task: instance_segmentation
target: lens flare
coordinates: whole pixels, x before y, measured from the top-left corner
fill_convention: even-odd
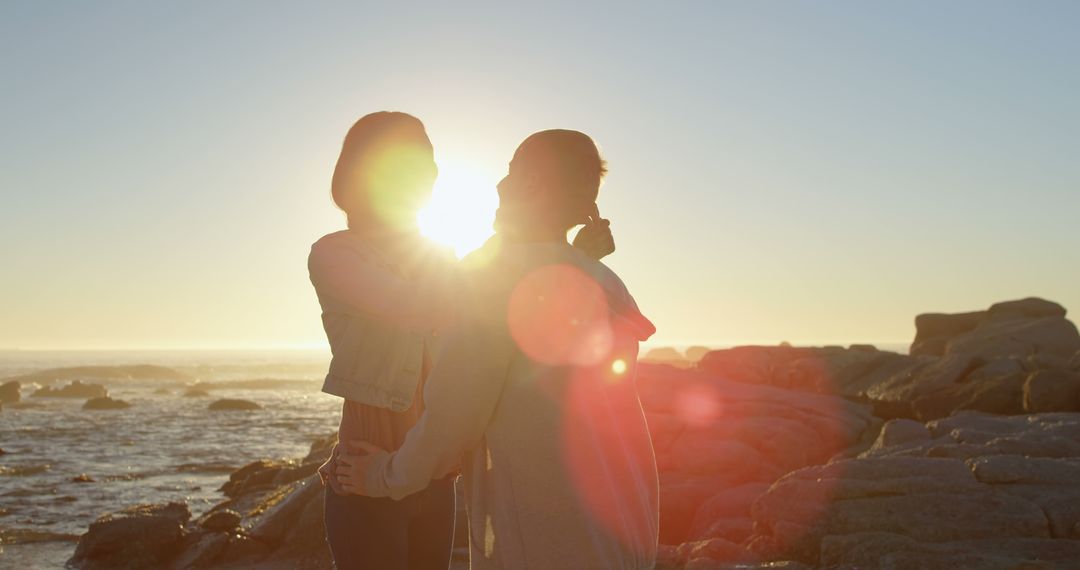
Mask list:
[[[609,309],[604,291],[592,278],[576,267],[560,264],[546,266],[533,270],[518,282],[510,296],[507,319],[510,333],[521,350],[534,360],[551,365],[593,366],[599,363],[610,354],[613,344],[613,335],[609,319]]]

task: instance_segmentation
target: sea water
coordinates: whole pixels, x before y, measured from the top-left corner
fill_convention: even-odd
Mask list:
[[[296,459],[306,454],[312,441],[335,430],[340,414],[340,400],[318,391],[329,356],[319,352],[288,352],[80,353],[0,352],[0,383],[10,376],[58,367],[93,365],[115,367],[132,364],[157,364],[188,375],[190,379],[139,379],[82,377],[82,381],[105,384],[111,397],[130,402],[131,408],[116,410],[83,410],[84,399],[31,397],[32,391],[49,381],[23,382],[21,405],[6,405],[0,417],[0,537],[0,568],[59,568],[72,555],[77,537],[100,515],[136,504],[185,501],[196,516],[225,498],[218,489],[232,471],[251,461],[265,458]],[[257,402],[263,409],[252,411],[208,411],[209,403],[220,398],[240,398]],[[184,397],[184,392],[194,382],[210,383],[209,397]],[[111,370],[105,375],[122,374],[122,370]],[[76,482],[83,474],[92,481]],[[50,383],[60,387],[70,380]]]

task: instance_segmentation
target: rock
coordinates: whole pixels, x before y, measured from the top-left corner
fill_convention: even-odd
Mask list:
[[[1023,399],[1025,411],[1032,413],[1055,412],[1077,411],[1080,403],[1080,373],[1062,370],[1038,370],[1028,376],[1023,387]]]
[[[914,443],[923,443],[929,441],[932,437],[929,431],[923,423],[906,419],[894,419],[885,423],[874,444],[872,449],[878,449]]]
[[[684,543],[677,548],[676,553],[677,559],[685,563],[687,568],[698,568],[703,569],[715,567],[710,564],[717,562],[753,562],[758,558],[749,551],[733,542],[721,539],[709,539],[700,541]]]
[[[11,381],[0,384],[0,404],[7,403],[16,403],[20,401],[21,397],[21,383],[17,381]]]
[[[868,406],[853,403],[834,396],[793,392],[768,386],[731,382],[701,370],[681,370],[671,366],[639,364],[639,392],[654,443],[660,474],[660,528],[662,544],[679,544],[690,538],[724,538],[735,543],[750,532],[750,503],[773,482],[789,470],[822,461],[858,443],[875,422]]]
[[[98,398],[107,396],[107,391],[105,387],[98,384],[86,383],[76,380],[61,388],[45,387],[33,392],[32,397],[80,398],[87,399]]]
[[[951,338],[975,329],[986,315],[985,310],[965,313],[951,314],[931,313],[918,315],[915,319],[916,335],[908,353],[914,356],[922,355],[943,356],[945,345]]]
[[[1036,353],[1069,358],[1080,349],[1080,336],[1075,325],[1063,317],[1046,317],[1038,319],[1011,319],[987,321],[972,331],[952,338],[946,345],[945,356],[962,354],[987,360],[1010,356],[1023,358]]]
[[[1038,505],[1019,497],[982,486],[960,460],[911,458],[869,459],[841,461],[823,467],[811,467],[789,474],[754,504],[755,533],[768,534],[780,552],[758,553],[817,563],[823,537],[864,532],[887,532],[901,534],[920,541],[934,542],[1001,537],[1049,537],[1046,515]]]
[[[956,568],[1004,569],[1043,568],[1075,568],[1080,566],[1080,541],[1036,538],[982,539],[929,543],[917,541],[903,535],[892,533],[867,532],[848,535],[825,537],[822,547],[821,564],[831,567],[872,568],[906,568],[932,570],[952,570]]]
[[[207,514],[200,522],[200,526],[209,531],[230,532],[238,528],[242,519],[241,515],[236,511],[229,509],[221,509]]]
[[[662,347],[652,349],[645,353],[639,360],[652,363],[673,363],[671,364],[682,363],[685,361],[684,355],[674,348],[670,347]]]
[[[685,358],[692,363],[695,363],[701,360],[705,355],[709,353],[712,349],[702,346],[691,346],[685,352]]]
[[[276,476],[286,464],[285,462],[268,460],[260,460],[248,464],[231,474],[229,479],[220,489],[226,496],[235,497],[252,492],[260,487],[270,486]]]
[[[966,381],[953,384],[917,398],[911,404],[915,416],[924,421],[945,417],[958,410],[973,410],[998,414],[1024,414],[1023,401],[1023,389],[1026,375],[1019,373],[1012,375],[979,381]]]
[[[183,397],[191,398],[192,397],[208,397],[210,393],[205,390],[200,388],[196,388],[192,387],[194,388],[189,388],[184,392]]]
[[[1080,516],[1080,414],[1053,413],[1024,416],[1004,416],[961,411],[949,417],[927,423],[921,432],[908,420],[889,421],[873,447],[856,458],[795,471],[774,484],[752,507],[755,531],[746,544],[766,559],[793,557],[823,567],[864,568],[1018,568],[1041,561],[1051,568],[1071,568],[1076,550],[1075,533]]]
[[[87,474],[81,474],[74,477],[70,481],[77,483],[92,483],[97,481]]]
[[[1046,317],[1056,317],[1065,318],[1067,309],[1057,303],[1039,298],[1031,297],[1025,299],[995,303],[987,311],[986,320],[1031,319],[1038,319]]]
[[[80,539],[70,563],[73,567],[85,570],[108,569],[128,569],[162,567],[181,549],[183,542],[183,526],[190,518],[190,512],[185,504],[172,503],[165,505],[142,505],[100,517]]]
[[[208,405],[208,409],[212,411],[235,411],[258,410],[262,407],[255,402],[239,399],[220,399]]]
[[[124,409],[131,407],[131,404],[125,401],[111,398],[112,397],[98,397],[87,400],[81,408],[85,410],[101,410]]]
[[[181,554],[173,560],[170,566],[176,569],[213,568],[230,545],[232,537],[228,534],[220,532],[211,532],[199,534],[193,534],[185,540]]]

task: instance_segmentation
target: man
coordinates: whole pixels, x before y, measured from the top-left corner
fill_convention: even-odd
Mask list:
[[[399,449],[391,454],[366,442],[354,442],[353,451],[338,458],[337,479],[345,491],[366,496],[402,498],[462,465],[464,489],[469,511],[472,567],[476,569],[648,569],[655,565],[658,522],[656,466],[648,431],[633,382],[639,342],[655,332],[617,276],[604,265],[574,249],[566,241],[567,230],[597,216],[595,201],[605,168],[593,141],[578,131],[552,130],[533,134],[520,145],[499,188],[500,202],[494,239],[463,261],[463,299],[423,393],[426,409]]]

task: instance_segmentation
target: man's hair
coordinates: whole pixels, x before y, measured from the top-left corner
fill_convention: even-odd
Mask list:
[[[516,150],[510,167],[537,176],[554,186],[572,191],[595,192],[607,171],[606,163],[601,157],[595,142],[588,136],[578,131],[559,129],[552,129],[535,133],[526,138]],[[589,199],[593,202],[596,198],[595,194]]]
[[[533,209],[527,214],[533,218],[551,218],[553,222],[570,226],[583,221],[585,213],[596,201],[601,180],[607,172],[606,163],[601,157],[595,142],[588,136],[578,131],[558,129],[539,131],[529,136],[518,146],[510,165],[511,178],[532,178],[541,181],[546,190],[553,193],[546,202],[552,211],[540,212]],[[501,206],[509,206],[512,210],[519,199],[514,196],[501,195]]]
[[[362,116],[346,134],[332,178],[331,193],[334,203],[352,219],[370,217],[371,208],[367,176],[363,176],[364,169],[372,167],[371,160],[392,145],[403,145],[417,150],[426,157],[433,154],[432,146],[422,122],[408,113],[381,111]]]

